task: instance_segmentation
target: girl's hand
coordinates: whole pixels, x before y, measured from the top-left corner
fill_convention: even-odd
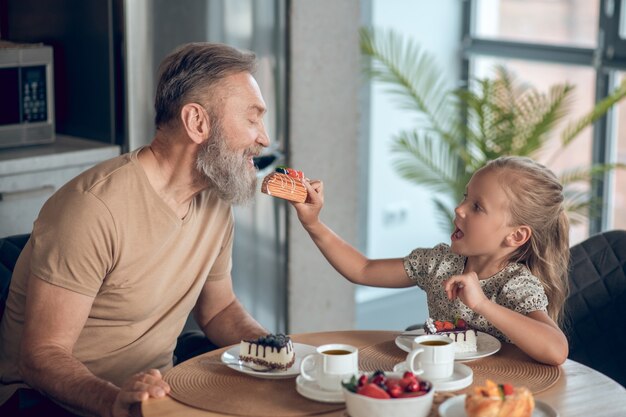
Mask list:
[[[298,218],[305,228],[306,228],[319,222],[319,214],[323,206],[324,201],[323,188],[323,182],[318,180],[309,181],[306,177],[303,181],[308,193],[307,200],[303,203],[292,202],[292,204],[296,210]]]
[[[466,306],[475,311],[479,305],[488,300],[481,288],[477,275],[474,271],[469,273],[453,276],[442,283],[449,299],[453,300],[458,297]]]

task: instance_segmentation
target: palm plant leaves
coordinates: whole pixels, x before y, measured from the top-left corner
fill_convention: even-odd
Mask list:
[[[569,145],[584,129],[606,114],[612,106],[621,100],[626,96],[626,78],[618,88],[613,91],[610,95],[595,105],[591,111],[581,118],[566,127],[561,136],[561,141],[564,147]]]
[[[416,112],[418,125],[414,131],[403,131],[394,137],[391,150],[395,157],[394,162],[397,172],[405,179],[426,186],[440,194],[432,199],[440,214],[439,222],[446,230],[452,227],[453,207],[461,196],[472,175],[488,161],[504,155],[516,155],[537,158],[545,149],[546,142],[551,138],[557,125],[567,116],[572,104],[574,87],[566,83],[552,86],[546,94],[520,82],[503,67],[496,67],[496,77],[475,80],[466,88],[452,90],[447,87],[441,72],[430,55],[421,50],[417,44],[392,31],[361,29],[361,52],[372,60],[366,70],[371,78],[386,85],[391,93],[399,99],[401,107]],[[559,179],[564,186],[565,207],[573,223],[580,222],[596,212],[602,203],[591,198],[588,184],[603,174],[614,169],[626,168],[625,164],[597,164],[565,171]],[[564,129],[561,135],[562,147],[568,146],[583,130],[604,115],[616,103],[626,97],[626,80],[609,96],[600,102],[587,114]]]
[[[364,28],[360,30],[360,43],[363,54],[371,58],[371,64],[366,69],[371,77],[383,83],[388,87],[388,91],[399,99],[401,107],[410,110],[415,110],[424,117],[422,121],[425,127],[435,131],[445,139],[448,134],[446,126],[449,122],[448,118],[451,114],[447,97],[449,90],[441,71],[437,66],[433,57],[419,48],[411,39],[406,41],[394,31],[375,31]]]
[[[398,173],[403,177],[413,182],[425,185],[437,192],[448,193],[455,188],[458,183],[458,166],[454,151],[447,142],[434,140],[432,136],[427,133],[414,132],[402,132],[394,138],[391,150],[396,155],[395,166]]]
[[[584,182],[585,183],[589,183],[594,178],[598,177],[598,176],[616,169],[622,169],[626,168],[626,164],[620,163],[608,163],[604,164],[597,164],[587,167],[578,167],[567,170],[563,172],[559,175],[559,179],[562,185],[566,186],[572,184]]]

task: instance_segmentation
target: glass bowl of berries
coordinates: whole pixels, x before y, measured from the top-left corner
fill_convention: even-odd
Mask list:
[[[379,370],[375,372],[363,374],[359,376],[354,376],[348,381],[342,383],[344,396],[348,414],[352,417],[370,417],[383,416],[406,417],[426,417],[430,413],[433,401],[434,391],[432,385],[429,381],[422,379],[408,371],[403,373],[393,372],[384,372]]]

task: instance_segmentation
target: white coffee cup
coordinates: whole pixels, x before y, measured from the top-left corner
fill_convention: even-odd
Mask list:
[[[455,348],[454,341],[450,338],[446,336],[436,335],[422,335],[414,338],[412,342],[412,351],[407,355],[406,362],[407,368],[417,375],[420,375],[426,379],[441,379],[450,377],[453,373],[454,369]]]
[[[316,353],[310,354],[303,358],[300,368],[300,372],[303,378],[310,381],[316,382],[322,390],[335,391],[340,390],[342,380],[349,378],[353,375],[358,374],[358,348],[345,344],[328,344],[320,346],[316,349]]]

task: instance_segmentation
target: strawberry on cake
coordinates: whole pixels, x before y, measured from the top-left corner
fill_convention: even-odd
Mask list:
[[[248,366],[254,369],[267,369],[286,370],[294,364],[295,360],[295,354],[293,344],[289,336],[278,334],[270,334],[262,336],[255,340],[241,340],[240,347],[239,360],[243,362]]]
[[[434,334],[446,336],[455,341],[455,349],[457,353],[473,352],[477,352],[477,333],[475,329],[470,329],[465,320],[458,318],[453,321],[435,321],[431,318],[428,318],[425,324],[424,329],[427,334]]]

